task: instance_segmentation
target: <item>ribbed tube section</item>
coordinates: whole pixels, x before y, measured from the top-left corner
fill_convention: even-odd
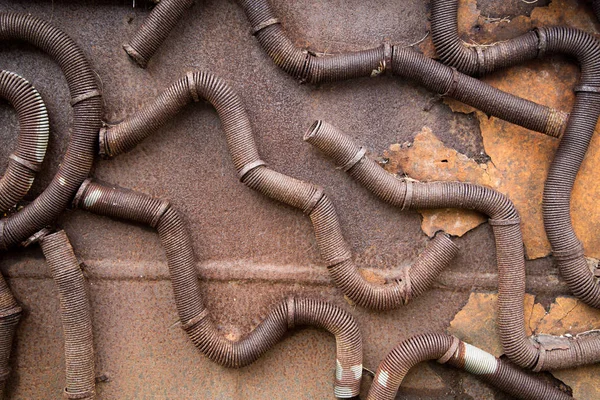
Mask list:
[[[68,399],[80,399],[91,400],[95,398],[95,366],[92,326],[91,312],[85,279],[67,235],[63,230],[46,236],[41,241],[41,247],[58,291],[60,302],[61,316],[63,328],[66,371],[66,384],[63,396]]]

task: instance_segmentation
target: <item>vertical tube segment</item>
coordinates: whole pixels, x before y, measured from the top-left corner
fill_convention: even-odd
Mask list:
[[[53,278],[56,284],[59,296],[63,329],[66,370],[66,385],[64,391],[65,398],[70,399],[93,400],[95,396],[95,368],[91,312],[85,279],[76,256],[65,232],[61,231],[45,236],[41,240],[41,247]]]

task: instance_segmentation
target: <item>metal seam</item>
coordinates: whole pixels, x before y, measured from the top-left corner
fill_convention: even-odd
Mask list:
[[[83,101],[93,97],[97,97],[101,96],[101,92],[99,90],[95,89],[90,91],[89,91],[77,96],[73,97],[70,102],[71,106],[74,106],[79,103]]]
[[[577,93],[578,92],[596,93],[600,93],[600,87],[598,86],[584,85],[578,85],[573,88],[573,91]]]
[[[244,176],[249,172],[254,169],[261,166],[267,166],[266,162],[260,159],[255,161],[254,161],[245,165],[244,166],[238,173],[238,177],[240,181],[243,181]]]
[[[75,195],[72,202],[72,207],[75,208],[79,208],[79,204],[81,200],[84,196],[86,191],[87,191],[88,186],[92,183],[93,179],[91,178],[86,178],[80,186]]]
[[[412,298],[412,288],[410,275],[410,271],[411,267],[407,267],[403,268],[402,272],[404,285],[403,296],[403,304],[406,305],[409,303]]]
[[[196,316],[186,322],[181,324],[182,329],[187,331],[188,330],[196,325],[208,316],[208,309],[205,308]]]
[[[558,260],[563,261],[567,261],[575,259],[584,256],[584,249],[580,241],[578,245],[573,248],[568,249],[564,250],[556,250],[552,252],[553,257]]]
[[[443,364],[444,364],[450,360],[454,355],[458,349],[459,347],[460,341],[461,340],[454,336],[452,336],[452,342],[450,346],[444,355],[437,360],[438,363]]]
[[[73,400],[78,400],[87,399],[92,397],[95,395],[95,391],[91,390],[83,392],[68,392],[66,387],[63,392],[63,396],[68,399]]]
[[[13,153],[13,154],[9,155],[9,159],[10,159],[16,162],[26,168],[36,173],[40,171],[41,167],[41,163],[34,163],[24,159],[20,157]]]
[[[459,73],[456,67],[450,67],[452,71],[452,81],[449,87],[445,93],[440,96],[444,97],[454,97],[455,92],[458,87]]]
[[[493,218],[488,219],[488,223],[493,226],[504,226],[519,225],[521,221],[519,217],[515,217],[517,218],[505,219],[491,219]]]
[[[199,102],[200,98],[197,90],[196,83],[193,72],[189,71],[186,74],[187,82],[189,91],[194,102]]]
[[[544,27],[539,27],[535,29],[538,36],[538,52],[537,57],[540,58],[544,56],[546,52],[547,46],[547,38]]]
[[[154,228],[156,228],[165,212],[170,208],[170,202],[166,200],[161,200],[161,205],[151,222],[150,225]]]
[[[404,180],[406,186],[406,190],[402,206],[401,205],[401,210],[405,210],[410,208],[412,201],[413,190],[412,181],[408,180]]]
[[[485,56],[483,48],[480,46],[475,46],[475,51],[477,55],[478,71],[479,75],[484,75],[486,70],[485,65]]]
[[[324,189],[318,185],[317,189],[305,206],[304,206],[302,211],[306,214],[310,215],[318,203],[324,195]]]
[[[347,162],[342,166],[338,168],[341,169],[345,172],[349,170],[356,164],[364,157],[366,153],[366,149],[362,146],[355,155]]]
[[[389,41],[387,41],[387,40],[383,42],[383,55],[382,66],[383,70],[382,71],[383,73],[387,73],[388,71],[392,71],[392,47]]]
[[[269,26],[276,24],[280,24],[281,22],[276,18],[271,18],[266,21],[261,23],[254,27],[252,31],[252,35],[255,36],[259,32]]]
[[[292,297],[290,297],[286,299],[287,311],[287,323],[288,329],[293,329],[295,326],[295,299]]]

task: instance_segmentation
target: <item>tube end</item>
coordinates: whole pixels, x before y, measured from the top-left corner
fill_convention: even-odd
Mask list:
[[[138,64],[138,66],[144,69],[147,67],[148,60],[147,60],[140,54],[130,45],[126,43],[126,44],[123,45],[123,48],[130,58]]]
[[[308,129],[303,136],[303,140],[309,143],[311,143],[311,139],[315,137],[320,129],[323,123],[323,121],[319,120],[315,120]]]

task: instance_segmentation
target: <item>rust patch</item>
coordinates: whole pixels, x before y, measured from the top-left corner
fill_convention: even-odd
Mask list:
[[[500,182],[491,186],[505,194],[513,201],[521,216],[523,235],[527,258],[532,259],[544,257],[550,254],[551,249],[544,230],[541,204],[544,185],[550,164],[559,141],[484,114],[479,111],[451,99],[444,100],[455,112],[474,113],[479,120],[484,148],[497,172]],[[520,16],[513,19],[490,20],[481,15],[472,1],[461,2],[459,17],[459,31],[466,42],[491,43],[492,38],[497,41],[516,36],[538,26],[566,25],[598,34],[598,25],[590,7],[573,0],[554,0],[549,6],[534,8],[530,17]],[[542,100],[545,105],[567,112],[571,109],[574,99],[572,89],[578,80],[579,71],[575,64],[553,59],[548,61],[535,61],[495,73],[482,79],[493,86],[513,94],[535,101]],[[584,245],[586,256],[600,258],[600,239],[596,233],[600,219],[600,212],[595,206],[595,200],[600,194],[600,183],[594,178],[596,160],[600,159],[600,138],[595,134],[573,189],[571,211],[575,231]],[[436,214],[425,218],[438,220],[434,228],[451,231],[455,224],[461,224],[465,216],[457,211],[453,216]],[[429,234],[431,229],[424,223],[424,231]],[[422,43],[424,49],[430,44]]]
[[[386,279],[382,277],[372,270],[368,269],[360,268],[359,272],[366,281],[370,283],[382,285],[386,283]]]
[[[567,333],[574,335],[592,330],[600,325],[600,310],[588,306],[574,298],[566,297],[557,297],[547,313],[541,304],[536,303],[534,295],[526,294],[525,299],[525,311],[526,331],[527,335],[540,334],[563,335]],[[496,315],[497,293],[482,293],[472,292],[466,305],[456,314],[449,327],[448,332],[467,342],[483,349],[498,357],[503,353],[499,339],[496,333]],[[596,378],[600,372],[600,365],[592,365],[569,370],[553,371],[552,374],[572,388],[574,397],[581,400],[588,400],[600,398],[600,383]]]
[[[384,166],[388,172],[397,173],[403,173],[415,179],[422,181],[467,181],[490,187],[496,187],[501,179],[494,166],[485,163],[481,164],[454,150],[445,146],[428,127],[424,127],[420,133],[416,136],[413,143],[395,144],[384,154],[390,161]],[[442,230],[453,235],[460,236],[487,220],[480,213],[453,209],[443,209],[441,210],[419,210],[423,217],[422,229],[428,236],[433,237],[437,231]]]

